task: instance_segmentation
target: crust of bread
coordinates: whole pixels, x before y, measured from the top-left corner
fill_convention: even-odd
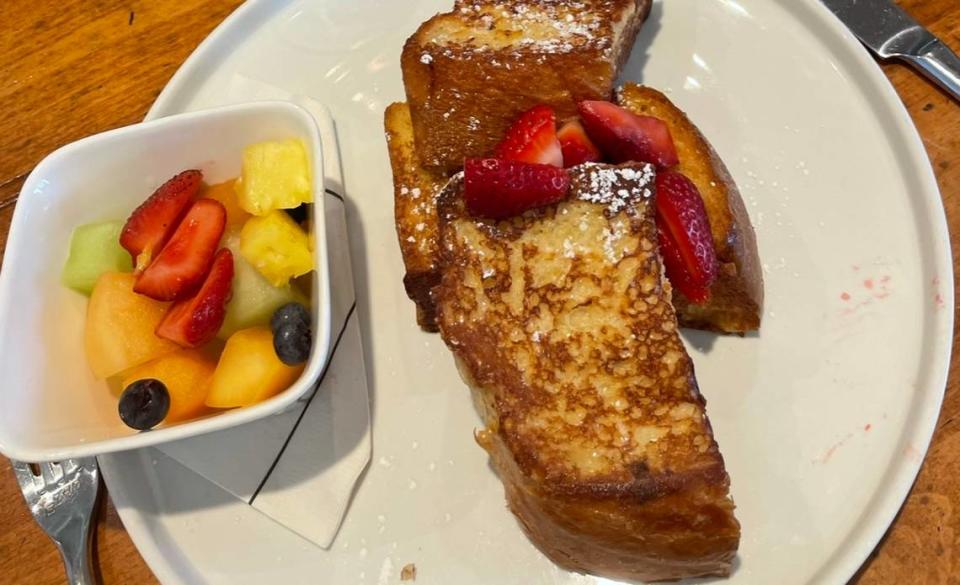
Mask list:
[[[486,424],[476,435],[504,484],[507,501],[531,541],[555,563],[570,570],[618,579],[651,581],[728,574],[739,543],[739,528],[728,493],[729,479],[709,423],[690,359],[679,337],[669,284],[662,275],[651,190],[652,166],[634,165],[586,165],[572,170],[572,195],[565,201],[501,222],[471,218],[464,210],[459,177],[451,181],[438,198],[441,282],[434,290],[440,333],[453,354]],[[607,179],[607,193],[630,192],[631,202],[613,206],[595,195]]]
[[[405,269],[404,286],[409,297],[416,305],[417,323],[426,331],[436,332],[435,311],[430,295],[431,289],[439,282],[436,199],[447,179],[442,175],[424,168],[417,157],[409,108],[406,103],[393,103],[385,110],[384,124],[389,155],[393,174],[395,225]]]
[[[710,301],[703,305],[692,304],[679,293],[673,295],[681,326],[730,333],[743,333],[758,330],[761,323],[764,296],[762,275],[755,234],[739,191],[722,160],[694,123],[661,92],[629,82],[617,91],[617,100],[620,105],[638,114],[656,117],[667,122],[681,161],[677,169],[693,181],[703,197],[720,265],[719,276],[712,288]]]
[[[610,99],[614,82],[633,45],[637,32],[650,11],[651,0],[582,0],[578,8],[557,0],[459,0],[452,11],[429,18],[405,43],[400,61],[419,155],[424,166],[450,174],[462,167],[464,158],[489,154],[519,114],[540,103],[554,107],[559,119],[576,115],[576,102],[587,99]]]

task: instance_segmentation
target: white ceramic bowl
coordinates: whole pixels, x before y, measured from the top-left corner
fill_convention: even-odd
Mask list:
[[[87,298],[61,285],[60,277],[74,227],[90,222],[127,217],[159,184],[188,167],[202,169],[206,183],[216,183],[239,175],[242,149],[253,142],[299,136],[310,149],[314,186],[314,216],[324,218],[322,146],[316,124],[310,113],[288,102],[256,102],[175,116],[105,132],[65,146],[41,161],[25,182],[14,214],[0,276],[0,451],[12,458],[29,461],[57,460],[143,447],[238,425],[281,411],[313,388],[329,355],[329,290],[325,226],[322,220],[313,222],[316,267],[313,290],[314,344],[311,356],[300,379],[283,392],[262,403],[141,433],[126,427],[118,417],[117,400],[104,381],[95,379],[86,362],[83,335]]]

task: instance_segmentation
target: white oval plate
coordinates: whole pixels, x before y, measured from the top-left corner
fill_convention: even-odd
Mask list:
[[[673,0],[656,4],[623,76],[667,90],[709,136],[741,186],[758,235],[768,298],[762,334],[741,339],[687,334],[717,438],[727,461],[744,536],[730,583],[844,583],[882,536],[911,486],[934,428],[945,384],[953,322],[952,266],[940,196],[920,140],[897,96],[874,62],[816,0]],[[604,582],[558,570],[527,542],[504,504],[502,489],[471,435],[479,419],[440,339],[420,332],[401,284],[402,266],[393,228],[391,179],[382,129],[383,107],[403,96],[398,63],[402,43],[421,21],[452,4],[450,0],[256,1],[244,5],[207,39],[175,76],[150,112],[152,117],[259,97],[273,86],[329,104],[338,127],[373,409],[374,455],[331,551],[312,547],[153,450],[101,458],[111,494],[134,541],[163,583],[395,583],[402,565],[416,563],[419,584],[560,584]]]

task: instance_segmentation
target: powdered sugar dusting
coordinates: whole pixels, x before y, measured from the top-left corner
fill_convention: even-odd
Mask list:
[[[608,261],[612,264],[618,263],[620,259],[617,255],[616,243],[623,235],[623,231],[618,229],[614,230],[604,228],[602,233],[604,254]]]
[[[574,169],[585,181],[577,193],[578,199],[606,205],[610,214],[615,214],[628,207],[636,200],[650,198],[653,194],[652,185],[655,178],[654,166],[646,164],[639,168],[631,167],[615,167],[594,163],[587,163]]]
[[[403,215],[411,219],[410,223],[399,224],[401,244],[405,243],[405,249],[413,249],[422,254],[433,254],[436,247],[436,208],[435,199],[439,188],[435,186],[413,187],[406,185],[398,185],[395,202],[403,211]]]
[[[566,53],[584,47],[595,47],[601,50],[611,45],[613,31],[607,23],[610,19],[609,10],[600,3],[574,2],[513,2],[460,2],[458,11],[462,18],[469,21],[478,30],[465,47],[460,47],[458,57],[469,61],[475,54],[499,48],[500,39],[494,38],[492,47],[485,38],[487,31],[507,31],[524,33],[521,39],[510,38],[513,51],[546,54]],[[440,33],[430,41],[440,46],[446,45],[444,35]]]

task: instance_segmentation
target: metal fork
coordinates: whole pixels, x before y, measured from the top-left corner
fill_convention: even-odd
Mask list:
[[[36,465],[40,474],[35,474],[30,463],[11,461],[28,507],[38,523],[55,543],[64,561],[68,581],[70,585],[94,585],[95,581],[91,568],[90,556],[91,552],[90,539],[92,519],[99,490],[99,471],[95,458],[64,460],[58,463],[41,463]]]

